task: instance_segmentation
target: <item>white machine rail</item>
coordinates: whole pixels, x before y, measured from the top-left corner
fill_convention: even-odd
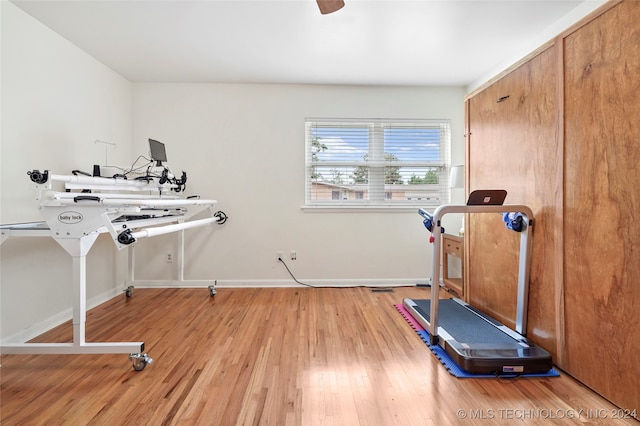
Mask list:
[[[30,237],[53,237],[73,258],[73,343],[35,343],[3,344],[0,348],[1,354],[85,354],[128,353],[136,371],[140,371],[153,360],[144,353],[144,342],[85,342],[86,302],[86,256],[100,233],[109,233],[118,249],[126,248],[139,239],[170,233],[214,223],[223,224],[227,219],[227,215],[221,211],[212,211],[218,201],[195,198],[180,198],[171,191],[180,192],[179,184],[144,177],[138,180],[71,175],[59,175],[33,170],[28,173],[36,191],[36,199],[44,221],[0,226],[1,237],[0,244],[11,236]],[[53,184],[64,186],[64,190],[56,191]],[[192,218],[201,213],[207,217],[199,219]],[[210,287],[211,295],[216,291]],[[130,287],[126,293],[130,297]],[[181,243],[185,240],[181,234]]]

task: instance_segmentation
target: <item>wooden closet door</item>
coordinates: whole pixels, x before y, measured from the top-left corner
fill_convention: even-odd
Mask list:
[[[556,90],[557,60],[553,46],[537,55],[467,101],[469,134],[467,140],[469,172],[469,190],[482,189],[505,189],[509,193],[505,203],[529,205],[534,213],[533,252],[528,319],[528,337],[556,356],[558,288],[558,269],[561,265],[561,251],[557,246],[562,234],[557,222],[561,219],[562,147],[557,140],[556,130],[557,96]],[[468,242],[468,299],[471,304],[513,327],[515,316],[520,234],[506,229],[500,214],[477,214],[469,217],[464,231]]]
[[[640,366],[640,219],[640,1],[624,1],[565,38],[565,133],[566,155],[565,186],[565,251],[566,371],[622,408],[640,408]]]

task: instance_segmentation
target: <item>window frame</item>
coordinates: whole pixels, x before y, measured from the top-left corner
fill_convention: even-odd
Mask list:
[[[451,164],[451,119],[366,119],[322,118],[305,118],[305,202],[302,208],[311,211],[325,211],[329,210],[342,211],[352,210],[359,211],[396,211],[401,209],[414,211],[416,207],[435,207],[449,202],[451,193],[448,183]],[[367,128],[369,132],[368,141],[368,152],[369,158],[361,160],[351,160],[319,161],[317,156],[313,151],[314,130],[321,128],[339,128],[351,129]],[[386,152],[385,143],[386,129],[410,129],[439,129],[439,154],[437,160],[413,160],[389,159]],[[349,168],[355,169],[362,166],[366,167],[367,173],[366,191],[367,197],[358,198],[356,194],[363,192],[363,188],[351,188],[355,199],[317,199],[318,185],[334,185],[338,191],[337,185],[313,179],[318,176],[317,168],[342,167],[345,171]],[[385,171],[387,167],[395,167],[399,170],[403,167],[426,170],[425,175],[431,170],[437,170],[438,183],[431,186],[437,187],[437,198],[424,198],[418,195],[404,195],[404,199],[392,199],[392,189],[405,186],[417,188],[405,180],[404,184],[390,184],[385,181]],[[316,194],[314,198],[314,183]],[[434,189],[430,188],[432,194]]]

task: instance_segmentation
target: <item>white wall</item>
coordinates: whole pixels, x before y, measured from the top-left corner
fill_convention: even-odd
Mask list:
[[[171,166],[178,173],[183,169],[189,173],[188,193],[217,198],[230,219],[225,225],[187,231],[188,252],[185,279],[217,279],[220,286],[287,285],[293,284],[283,266],[275,261],[275,252],[297,250],[299,259],[289,265],[299,279],[318,284],[399,284],[425,280],[430,274],[430,248],[420,218],[414,211],[398,213],[307,213],[300,209],[304,199],[304,117],[450,118],[452,122],[453,164],[463,163],[463,88],[415,88],[271,85],[132,84],[119,76],[6,1],[2,5],[0,185],[1,191],[0,223],[40,220],[26,172],[37,167],[67,174],[72,169],[90,170],[93,164],[105,165],[105,147],[95,139],[118,144],[108,150],[108,164],[127,166],[140,154],[147,154],[149,136],[166,142]],[[0,340],[23,341],[71,317],[71,264],[69,255],[51,238],[10,238],[0,248]],[[87,257],[89,307],[119,294],[126,275],[126,252],[117,252],[109,238],[101,235]],[[176,234],[141,241],[137,246],[137,277],[160,280],[177,278],[176,265],[163,262],[167,249],[177,253]]]
[[[187,193],[219,200],[219,207],[231,217],[225,225],[198,229],[187,233],[187,279],[216,279],[219,286],[293,285],[283,265],[275,260],[275,252],[297,250],[297,260],[287,262],[298,279],[315,284],[341,285],[358,283],[390,285],[424,281],[431,275],[428,236],[415,209],[394,213],[315,213],[301,210],[304,200],[304,118],[311,117],[447,118],[452,122],[453,164],[462,164],[464,159],[463,124],[463,108],[464,88],[371,87],[278,85],[162,84],[134,84],[134,152],[146,154],[148,137],[166,143],[169,164],[176,175],[183,169],[188,173]],[[137,277],[141,279],[175,278],[175,265],[164,263],[164,252],[177,250],[174,237],[139,243]]]
[[[127,81],[8,2],[1,1],[1,123],[0,158],[1,193],[0,222],[4,224],[37,220],[41,220],[26,172],[32,169],[51,169],[54,173],[65,174],[76,168],[91,171],[92,164],[105,164],[105,146],[93,143],[96,139],[116,143],[117,147],[109,151],[109,162],[127,165],[131,160],[132,104],[132,84]],[[9,238],[0,248],[0,309],[1,321],[0,336],[2,340],[29,337],[56,322],[69,319],[71,315],[71,258],[52,238]],[[100,237],[88,255],[88,296],[90,304],[102,302],[120,291],[124,277],[122,254],[116,252],[111,239]]]

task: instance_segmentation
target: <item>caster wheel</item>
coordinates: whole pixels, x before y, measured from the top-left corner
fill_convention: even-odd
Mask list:
[[[130,354],[129,357],[132,362],[133,369],[136,371],[142,371],[147,365],[152,363],[153,361],[152,359],[148,357],[146,353],[144,354]]]
[[[143,371],[147,364],[144,360],[134,360],[133,363],[133,367],[135,371]]]
[[[209,287],[210,296],[213,297],[217,294],[216,290],[214,286],[209,286],[208,289]]]
[[[133,286],[129,286],[125,291],[125,294],[127,298],[131,297],[133,292]]]

